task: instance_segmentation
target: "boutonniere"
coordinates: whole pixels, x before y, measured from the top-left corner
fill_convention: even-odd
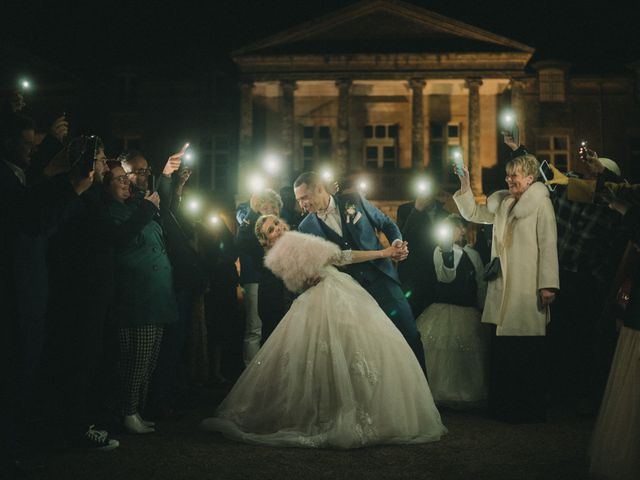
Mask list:
[[[351,223],[355,224],[361,217],[361,213],[357,211],[356,206],[355,204],[347,204],[345,208],[346,220],[345,218],[346,223]]]

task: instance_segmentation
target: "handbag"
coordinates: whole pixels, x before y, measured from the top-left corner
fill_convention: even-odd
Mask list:
[[[483,279],[486,281],[491,281],[496,279],[501,273],[501,266],[500,257],[493,257],[489,263],[485,266],[483,274]]]

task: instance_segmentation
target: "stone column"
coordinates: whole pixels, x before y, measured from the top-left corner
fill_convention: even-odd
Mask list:
[[[417,169],[424,168],[424,122],[423,93],[426,83],[424,79],[414,78],[409,80],[409,85],[412,91],[412,139],[411,149],[412,168]]]
[[[293,170],[294,144],[295,105],[294,98],[294,93],[297,87],[295,80],[281,80],[280,83],[282,95],[281,100],[281,112],[282,116],[281,131],[281,153],[284,163],[289,170]]]
[[[511,107],[516,118],[519,131],[519,138],[518,140],[520,144],[526,145],[526,134],[525,136],[526,129],[525,114],[526,110],[525,108],[524,93],[526,85],[522,79],[514,79],[511,80]]]
[[[248,194],[248,188],[246,178],[249,170],[254,162],[253,139],[253,90],[254,86],[253,81],[246,80],[240,82],[240,125],[238,151],[238,193],[240,197],[246,197]]]
[[[482,169],[480,155],[480,96],[479,91],[482,81],[480,78],[467,78],[465,82],[465,87],[469,90],[468,107],[468,120],[469,124],[468,141],[468,167],[470,175],[471,188],[475,196],[482,196]]]
[[[350,102],[350,95],[352,84],[351,79],[340,79],[335,82],[338,92],[338,107],[337,130],[337,135],[335,153],[336,173],[338,177],[349,170],[349,143],[350,139],[349,130]]]

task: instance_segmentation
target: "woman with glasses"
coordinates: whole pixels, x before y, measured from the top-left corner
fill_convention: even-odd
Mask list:
[[[161,226],[154,220],[158,211],[160,201],[157,193],[147,193],[141,201],[131,199],[130,178],[119,163],[105,175],[104,186],[109,198],[107,210],[107,231],[115,247],[115,303],[112,307],[111,314],[118,328],[120,349],[119,366],[121,393],[120,405],[124,426],[131,433],[150,433],[155,431],[153,422],[144,421],[140,415],[146,400],[148,387],[159,353],[164,326],[176,320],[177,309],[173,286],[171,266],[167,254]]]

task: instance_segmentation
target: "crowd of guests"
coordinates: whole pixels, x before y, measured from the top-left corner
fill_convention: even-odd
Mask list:
[[[12,462],[23,462],[33,445],[35,412],[52,412],[71,444],[99,450],[112,450],[120,444],[99,425],[107,412],[126,433],[143,434],[155,432],[155,420],[172,415],[185,399],[187,384],[230,383],[249,364],[300,292],[291,292],[263,263],[270,228],[296,229],[314,202],[295,197],[293,186],[259,192],[237,208],[235,220],[221,217],[215,222],[196,221],[184,213],[181,203],[191,172],[181,164],[185,148],[170,156],[156,176],[142,152],[126,151],[109,161],[99,137],[69,138],[66,118],[57,119],[38,146],[34,122],[19,112],[3,114],[0,145],[1,289],[5,318],[2,407],[3,445]],[[451,197],[435,189],[398,208],[397,225],[410,249],[407,259],[397,263],[398,283],[384,287],[402,296],[407,312],[388,314],[405,336],[426,373],[436,404],[453,408],[486,408],[494,418],[512,423],[543,422],[551,398],[572,398],[578,413],[595,414],[600,407],[592,453],[594,471],[604,474],[615,467],[619,478],[638,472],[638,457],[628,453],[638,446],[639,423],[637,374],[640,345],[635,281],[616,307],[611,307],[625,276],[633,280],[639,270],[631,263],[638,240],[639,198],[633,185],[626,184],[616,163],[587,150],[579,174],[554,171],[553,181],[540,183],[538,159],[505,136],[513,156],[506,166],[507,189],[492,193],[485,203],[478,203],[465,169],[460,176],[460,189]],[[359,194],[323,184],[317,192],[335,208],[350,208],[339,198]],[[318,224],[327,236],[342,229],[330,212],[320,212]],[[311,174],[295,187],[315,188],[316,177]],[[609,452],[612,439],[627,446]],[[370,214],[392,221],[373,206]],[[615,319],[624,320],[619,340]],[[357,273],[367,276],[366,262]]]
[[[0,154],[1,216],[1,293],[6,319],[2,350],[7,356],[2,373],[2,441],[9,461],[18,467],[35,461],[32,453],[38,448],[38,430],[44,423],[62,433],[63,444],[95,450],[112,450],[120,445],[102,425],[138,435],[155,432],[155,419],[166,418],[192,403],[186,387],[210,381],[223,382],[222,350],[228,350],[238,320],[235,236],[226,228],[207,228],[186,219],[180,207],[183,190],[192,172],[180,164],[186,147],[168,158],[158,175],[154,175],[142,151],[127,151],[108,161],[102,141],[96,136],[69,137],[68,121],[59,118],[37,146],[35,122],[18,111],[2,113]],[[234,367],[227,364],[228,376],[233,376]]]

